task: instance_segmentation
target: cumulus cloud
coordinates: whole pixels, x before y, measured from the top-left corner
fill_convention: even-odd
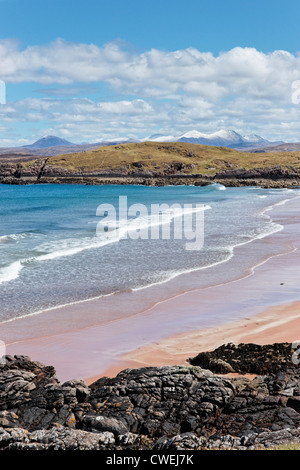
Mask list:
[[[276,136],[278,132],[285,132],[288,139],[293,140],[296,131],[295,120],[299,121],[299,108],[291,103],[292,83],[300,79],[300,57],[285,51],[276,51],[266,54],[251,48],[238,47],[221,53],[217,56],[191,48],[171,52],[154,49],[140,53],[122,48],[118,43],[109,43],[101,47],[91,44],[72,43],[59,39],[45,46],[32,46],[22,49],[15,40],[0,41],[0,78],[8,84],[31,82],[49,87],[55,85],[59,88],[46,88],[48,98],[27,98],[0,108],[1,122],[24,121],[42,121],[49,122],[61,129],[74,126],[80,123],[94,123],[95,132],[107,134],[118,131],[135,135],[153,130],[184,131],[194,128],[204,131],[213,131],[220,127],[232,127],[239,131],[247,130],[261,133],[267,137],[283,139],[285,135]],[[111,96],[116,95],[119,99],[70,98],[72,92],[89,88],[95,92],[100,84],[110,88]]]
[[[0,42],[0,75],[3,80],[14,83],[32,81],[43,84],[60,84],[105,82],[114,87],[125,87],[125,91],[138,92],[143,95],[151,94],[164,96],[182,90],[195,94],[209,93],[211,85],[211,97],[218,97],[230,93],[248,93],[254,97],[259,91],[274,97],[274,88],[279,97],[284,92],[283,87],[300,77],[300,59],[285,51],[275,51],[267,55],[252,48],[235,48],[216,57],[209,53],[204,53],[192,48],[171,52],[162,51],[153,49],[139,54],[124,50],[116,43],[109,43],[101,47],[91,44],[70,43],[59,39],[45,46],[31,46],[21,50],[17,42],[10,40]]]

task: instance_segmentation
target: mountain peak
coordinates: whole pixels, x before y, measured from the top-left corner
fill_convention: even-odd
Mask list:
[[[263,138],[258,135],[254,134],[247,136],[242,136],[237,132],[233,130],[229,129],[221,129],[213,133],[207,134],[201,133],[195,130],[187,132],[179,137],[177,141],[216,146],[220,146],[232,148],[245,148],[258,147],[261,145],[265,146],[272,143]]]
[[[250,134],[245,136],[244,135],[244,140],[254,142],[262,142],[260,143],[268,142],[267,140],[256,134]]]
[[[154,134],[141,140],[134,140],[125,137],[113,139],[100,139],[98,143],[100,145],[114,145],[118,143],[143,142],[147,141],[160,142],[186,142],[211,146],[235,148],[240,149],[246,149],[264,147],[274,144],[256,134],[252,134],[243,136],[237,132],[231,129],[220,129],[212,133],[205,133],[194,130],[188,131],[178,136],[158,134]],[[54,147],[77,147],[79,146],[57,136],[47,135],[38,140],[32,144],[25,147],[39,150]],[[58,152],[59,148],[55,151]]]
[[[39,149],[39,148],[43,148],[59,146],[67,146],[74,145],[74,144],[64,139],[60,138],[56,136],[49,135],[44,137],[43,137],[32,144],[27,146],[27,147]]]
[[[235,131],[230,129],[229,130],[225,129],[222,129],[213,134],[214,136],[218,136],[222,138],[237,139],[235,138],[242,139],[242,136]]]
[[[194,130],[190,130],[192,131],[189,131],[180,136],[179,139],[182,138],[186,138],[184,139],[191,138],[195,139],[202,138],[206,138],[209,136],[206,134],[198,132],[200,131]]]

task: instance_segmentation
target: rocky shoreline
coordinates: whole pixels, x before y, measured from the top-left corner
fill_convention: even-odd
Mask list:
[[[37,184],[66,184],[97,185],[135,185],[154,186],[183,185],[206,186],[213,183],[217,183],[229,187],[236,187],[253,186],[265,188],[298,188],[300,185],[300,178],[275,180],[267,178],[244,179],[242,178],[230,178],[226,179],[221,177],[214,177],[192,176],[187,178],[182,176],[166,177],[122,176],[89,176],[73,175],[71,176],[58,176],[44,177],[37,180],[33,177],[24,177],[20,178],[10,177],[0,177],[0,184],[20,185]]]
[[[253,450],[270,448],[279,444],[300,442],[300,368],[292,362],[293,349],[289,342],[270,345],[262,346],[252,344],[224,345],[212,352],[202,353],[185,366],[166,366],[124,370],[114,378],[103,377],[89,386],[83,381],[75,379],[62,384],[58,381],[54,368],[32,361],[26,356],[5,356],[0,364],[0,450],[142,450],[165,451],[214,449],[237,450]],[[256,374],[255,378],[246,377],[248,373]]]
[[[121,172],[113,171],[95,172],[89,173],[85,171],[73,172],[62,167],[47,166],[48,158],[44,161],[36,161],[32,164],[25,167],[18,163],[4,163],[0,164],[0,184],[26,185],[27,184],[70,184],[103,185],[111,184],[126,185],[164,186],[169,185],[193,185],[204,186],[213,183],[218,183],[229,187],[244,186],[258,186],[268,188],[283,188],[287,187],[291,188],[300,186],[300,171],[292,167],[288,169],[277,166],[265,168],[255,168],[248,170],[241,168],[229,169],[220,171],[213,175],[194,174],[189,172],[187,168],[168,167],[164,173],[151,171],[143,172],[138,167],[134,170]]]

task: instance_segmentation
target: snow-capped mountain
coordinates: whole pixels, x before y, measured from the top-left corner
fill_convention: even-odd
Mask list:
[[[243,137],[244,139],[245,140],[249,142],[267,143],[269,141],[256,134],[251,134]]]
[[[152,135],[147,137],[141,140],[141,142],[149,141],[156,142],[176,142],[178,139],[178,137],[172,135],[154,134]]]
[[[143,139],[134,139],[126,137],[106,138],[99,138],[98,142],[90,143],[87,142],[79,144],[75,144],[64,139],[54,136],[46,136],[38,140],[32,144],[20,147],[14,147],[14,151],[23,151],[23,149],[29,149],[34,154],[47,156],[56,155],[60,153],[73,153],[87,150],[107,145],[113,145],[151,141],[160,143],[167,142],[185,142],[213,146],[233,148],[239,150],[254,150],[262,148],[269,148],[283,144],[285,142],[271,142],[256,134],[252,134],[243,136],[233,130],[222,129],[210,134],[203,133],[196,130],[192,130],[176,136],[172,135],[154,134]],[[9,148],[2,148],[0,152],[7,151]]]
[[[258,135],[254,134],[243,136],[233,130],[223,129],[210,134],[202,133],[196,130],[192,130],[178,136],[165,136],[160,134],[156,134],[145,139],[144,140],[159,142],[184,142],[214,146],[218,146],[241,149],[246,148],[254,148],[274,145],[278,145],[280,142],[270,142]]]
[[[205,134],[194,131],[188,132],[179,137],[178,141],[185,142],[195,143],[207,145],[220,146],[225,146],[240,145],[244,143],[244,140],[242,136],[236,132],[232,130],[221,130],[211,134]]]

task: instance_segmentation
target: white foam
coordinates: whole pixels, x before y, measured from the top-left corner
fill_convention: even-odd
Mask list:
[[[23,266],[20,261],[15,261],[8,266],[0,268],[0,285],[4,283],[9,282],[19,277],[19,274],[23,267]]]
[[[180,217],[186,213],[191,213],[197,210],[202,210],[212,209],[207,204],[201,207],[188,209],[180,208],[172,210],[163,211],[164,216],[158,223],[157,218],[149,217],[139,217],[131,221],[129,225],[126,220],[122,220],[116,225],[111,224],[111,236],[104,239],[99,237],[86,237],[79,239],[74,238],[70,239],[55,241],[51,243],[40,245],[38,249],[45,252],[32,258],[17,261],[12,263],[6,267],[0,268],[0,284],[11,281],[18,278],[23,267],[28,263],[39,261],[45,261],[73,255],[79,253],[84,250],[101,247],[107,244],[120,241],[124,235],[132,230],[136,230],[169,222],[176,217]],[[257,239],[263,238],[284,228],[282,225],[274,223],[269,215],[264,213],[274,208],[294,199],[295,198],[288,198],[280,201],[264,208],[260,213],[271,221],[265,227],[263,232],[252,236],[249,240],[224,248],[227,252],[224,259],[208,265],[185,270],[172,271],[167,274],[163,279],[157,280],[145,286],[139,286],[132,289],[134,291],[143,289],[168,282],[180,275],[209,268],[226,262],[234,256],[234,249],[239,246],[249,243]],[[81,301],[77,301],[56,307],[51,307],[42,311],[45,311],[64,306],[75,304],[93,299],[88,299]],[[7,237],[22,236],[25,234],[13,234],[0,237],[0,242]],[[32,313],[33,314],[43,313],[41,311]],[[286,190],[289,192],[296,192],[293,190]],[[104,296],[102,294],[96,300]],[[24,317],[29,315],[27,313]],[[113,295],[113,293],[107,295]]]
[[[116,243],[125,238],[133,232],[137,232],[157,226],[161,226],[171,223],[173,219],[187,215],[211,209],[211,206],[202,204],[194,207],[171,208],[162,212],[161,216],[153,215],[146,217],[140,217],[111,222],[106,224],[108,228],[108,232],[101,233],[97,236],[93,237],[85,237],[80,239],[72,238],[73,239],[60,240],[56,242],[43,244],[36,249],[39,251],[49,251],[49,253],[42,254],[32,258],[25,260],[25,262],[44,261],[52,260],[64,257],[76,255],[83,251],[93,249],[100,248],[112,243]]]
[[[132,289],[132,291],[137,291],[162,284],[166,283],[177,277],[181,275],[199,271],[217,266],[227,262],[234,256],[235,249],[246,244],[251,243],[256,240],[261,239],[276,233],[283,230],[284,226],[278,223],[274,223],[269,215],[264,213],[271,210],[275,208],[274,207],[282,205],[286,203],[292,199],[286,199],[273,204],[267,207],[260,213],[270,220],[269,224],[262,233],[259,233],[251,237],[249,240],[237,243],[233,245],[222,248],[227,251],[228,255],[225,259],[206,265],[189,269],[184,270],[172,271],[164,280],[156,281],[152,283],[145,286],[140,286]],[[300,197],[299,195],[294,198]]]
[[[29,232],[22,232],[24,233],[13,234],[9,234],[0,236],[0,243],[6,243],[16,241],[33,236],[33,234]]]
[[[86,237],[82,239],[68,239],[56,242],[40,245],[38,249],[41,251],[53,250],[48,253],[31,258],[30,261],[45,261],[57,259],[64,257],[71,256],[75,255],[83,251],[95,248],[99,248],[111,243],[118,241],[118,239],[112,237],[106,240],[100,240],[96,237]]]
[[[207,187],[218,190],[226,190],[226,186],[222,185],[224,184],[217,183],[213,183]]]
[[[228,250],[228,254],[225,259],[206,265],[183,270],[180,270],[176,271],[176,270],[169,272],[168,276],[164,279],[163,280],[155,281],[150,284],[148,284],[145,286],[140,286],[132,289],[133,292],[160,285],[168,282],[184,274],[188,274],[210,268],[212,268],[221,264],[225,263],[231,259],[233,257],[234,253],[233,247],[229,247],[227,250]]]

